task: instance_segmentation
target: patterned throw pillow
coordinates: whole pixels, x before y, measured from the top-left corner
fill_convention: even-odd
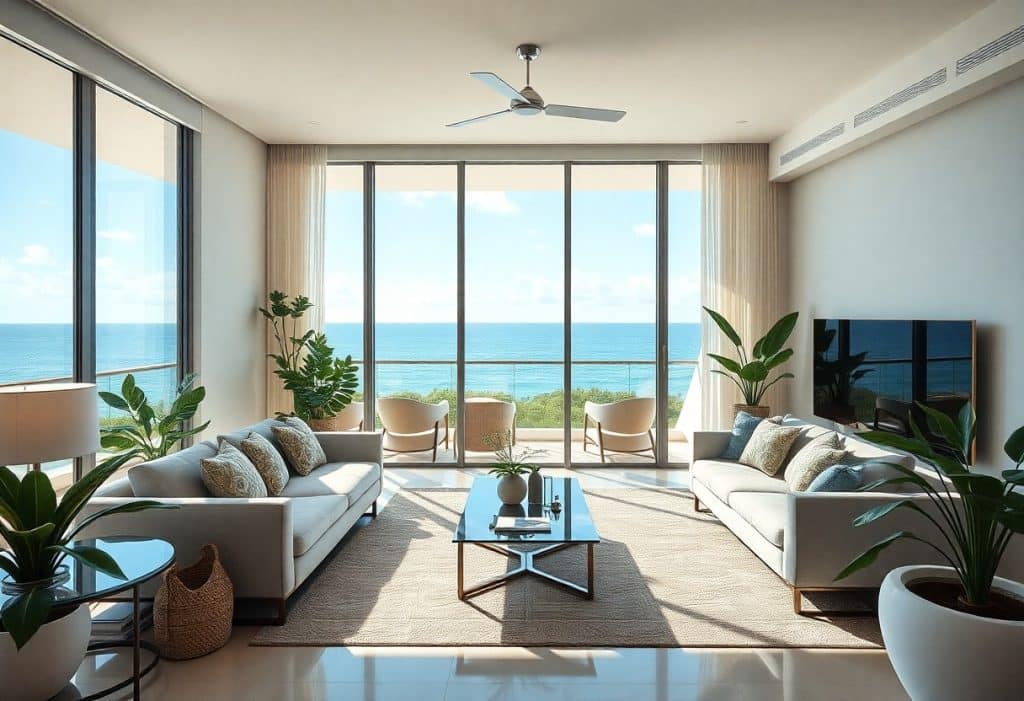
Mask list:
[[[814,479],[827,469],[842,462],[847,455],[846,451],[840,448],[838,435],[834,432],[829,432],[812,440],[795,454],[787,466],[784,477],[791,491],[798,492],[807,491]]]
[[[250,432],[248,436],[240,442],[240,449],[253,464],[263,480],[270,496],[279,496],[289,480],[289,474],[287,466],[283,458],[270,441],[258,433]]]
[[[782,466],[791,445],[801,431],[801,427],[785,427],[769,421],[762,421],[755,429],[738,462],[754,467],[769,475],[774,476]]]
[[[722,453],[720,457],[725,460],[738,460],[741,456],[754,431],[763,419],[751,415],[741,410],[736,416],[727,447]]]
[[[852,492],[858,490],[863,484],[861,467],[857,465],[843,464],[838,464],[827,468],[813,480],[806,491],[811,492]]]
[[[222,440],[216,456],[201,459],[201,475],[203,483],[213,496],[218,497],[258,498],[268,496],[266,485],[253,464],[241,451]]]
[[[272,430],[282,447],[284,455],[293,470],[300,475],[308,475],[311,471],[327,462],[326,455],[316,436],[306,423],[295,417],[286,417],[282,419],[284,426],[273,426]]]

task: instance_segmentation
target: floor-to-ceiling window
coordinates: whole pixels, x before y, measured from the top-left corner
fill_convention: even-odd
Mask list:
[[[454,435],[457,417],[457,332],[458,310],[457,285],[457,170],[455,165],[377,165],[374,178],[375,378],[377,426],[392,431],[385,441],[389,459],[425,459],[435,462],[456,461]],[[422,405],[446,406],[447,410],[387,401],[394,398],[418,400]]]
[[[0,176],[0,385],[61,381],[97,382],[101,389],[117,388],[126,372],[133,372],[156,406],[167,406],[182,371],[187,371],[187,329],[181,328],[180,300],[186,299],[178,253],[187,240],[188,222],[181,222],[183,178],[191,177],[179,160],[183,129],[22,46],[0,36]],[[44,465],[59,489],[70,482],[72,462],[67,460]],[[122,420],[100,405],[101,422]]]
[[[478,165],[466,167],[465,319],[466,461],[492,461],[493,453],[489,446],[496,439],[507,440],[510,433],[518,445],[544,444],[534,458],[535,462],[563,464],[564,258],[564,167],[560,165]]]

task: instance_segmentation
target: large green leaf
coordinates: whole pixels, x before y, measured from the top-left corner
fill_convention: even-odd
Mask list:
[[[0,503],[5,503],[12,509],[16,508],[17,497],[20,487],[20,482],[17,476],[7,466],[0,466]]]
[[[720,363],[728,370],[736,374],[740,374],[741,370],[741,364],[730,358],[718,354],[708,353],[707,355]]]
[[[881,504],[872,508],[856,517],[852,524],[856,527],[867,525],[885,516],[894,510],[911,503],[910,499],[902,499]]]
[[[18,497],[17,510],[23,529],[32,529],[48,522],[52,522],[57,503],[56,495],[49,478],[43,471],[32,471],[27,473],[21,481]]]
[[[765,366],[770,370],[786,362],[793,356],[794,352],[792,349],[784,349],[764,360]]]
[[[969,402],[965,402],[958,415],[958,420],[960,431],[964,438],[964,443],[962,447],[964,455],[970,458],[971,451],[976,435],[976,418],[973,405]]]
[[[138,444],[137,440],[130,436],[122,433],[106,433],[100,437],[100,446],[105,449],[118,452],[135,448]]]
[[[11,636],[17,650],[21,649],[47,620],[53,607],[54,597],[50,590],[36,588],[16,597],[3,607],[2,622],[5,629]]]
[[[78,545],[70,548],[63,545],[53,545],[45,549],[50,552],[58,552],[71,557],[90,567],[115,578],[123,580],[128,579],[123,571],[110,554],[94,546]]]
[[[763,381],[767,378],[768,370],[763,362],[758,360],[754,360],[741,368],[739,372],[740,377],[745,381],[754,383]]]
[[[799,313],[794,311],[784,316],[777,322],[773,326],[764,337],[760,347],[761,354],[755,356],[762,358],[774,355],[780,351],[794,329],[798,319]]]
[[[130,459],[135,456],[131,454],[124,454],[107,459],[69,487],[61,499],[56,511],[54,520],[60,532],[66,531],[75,517],[92,495],[104,482]]]
[[[720,329],[735,346],[742,346],[742,341],[737,333],[730,323],[719,313],[705,306],[704,309]]]
[[[1013,532],[1019,534],[1024,532],[1024,511],[1008,511],[1000,513],[997,517],[998,522]]]
[[[921,410],[925,413],[931,426],[937,429],[951,448],[961,451],[964,444],[964,438],[960,430],[950,417],[943,413],[919,401],[917,404]]]
[[[1009,470],[1002,471],[1001,476],[1007,482],[1016,485],[1024,485],[1024,469],[1015,469]]]
[[[111,392],[101,391],[97,393],[100,399],[113,408],[123,411],[129,411],[130,408],[127,402],[120,396]]]
[[[7,573],[11,577],[16,579],[19,575],[19,572],[17,564],[7,553],[9,551],[0,552],[0,569]]]
[[[934,548],[944,555],[946,554],[928,541],[923,539],[908,531],[898,531],[884,538],[873,545],[852,561],[835,577],[834,582],[845,578],[858,571],[866,568],[876,561],[880,553],[901,539],[909,539],[924,543]]]
[[[1013,432],[1004,444],[1004,450],[1007,456],[1016,464],[1021,464],[1024,460],[1024,425]]]

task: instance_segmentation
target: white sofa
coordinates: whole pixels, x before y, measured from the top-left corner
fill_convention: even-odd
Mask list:
[[[924,544],[903,539],[881,553],[874,564],[838,582],[833,579],[851,560],[887,535],[905,529],[940,543],[942,537],[921,515],[900,508],[872,524],[856,528],[851,524],[855,517],[880,504],[910,497],[923,510],[935,516],[934,506],[925,493],[873,492],[790,492],[783,477],[784,471],[773,477],[751,467],[718,458],[728,444],[730,431],[697,431],[692,440],[691,486],[695,509],[707,508],[792,589],[794,611],[801,614],[801,592],[847,589],[877,589],[885,575],[895,567],[912,564],[947,564],[939,554]],[[857,462],[889,456],[934,482],[935,474],[908,455],[898,455],[849,435],[841,436],[843,446]],[[814,438],[831,429],[787,417],[783,424],[803,428],[789,453],[789,457]],[[1020,581],[1024,575],[1018,542],[1005,557],[999,574]]]
[[[202,482],[200,460],[216,454],[216,444],[207,441],[158,460],[133,466],[126,477],[102,487],[83,511],[83,516],[109,506],[147,497],[180,506],[174,510],[153,510],[104,518],[85,531],[84,536],[129,535],[160,537],[174,544],[179,562],[188,563],[198,557],[203,544],[216,543],[238,599],[271,601],[277,608],[276,624],[286,621],[287,599],[339,543],[363,514],[376,515],[376,502],[382,490],[382,438],[378,432],[317,433],[329,461],[306,476],[292,474],[281,496],[255,499],[211,497]],[[273,419],[219,437],[236,444],[254,431],[277,443],[270,428]],[[153,580],[143,594],[151,595],[160,582]]]

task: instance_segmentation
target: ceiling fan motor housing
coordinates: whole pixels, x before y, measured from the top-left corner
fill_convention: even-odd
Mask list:
[[[510,109],[516,114],[522,116],[531,116],[541,113],[544,109],[545,103],[538,93],[531,86],[527,86],[518,92],[529,100],[528,102],[517,100],[511,100]]]

